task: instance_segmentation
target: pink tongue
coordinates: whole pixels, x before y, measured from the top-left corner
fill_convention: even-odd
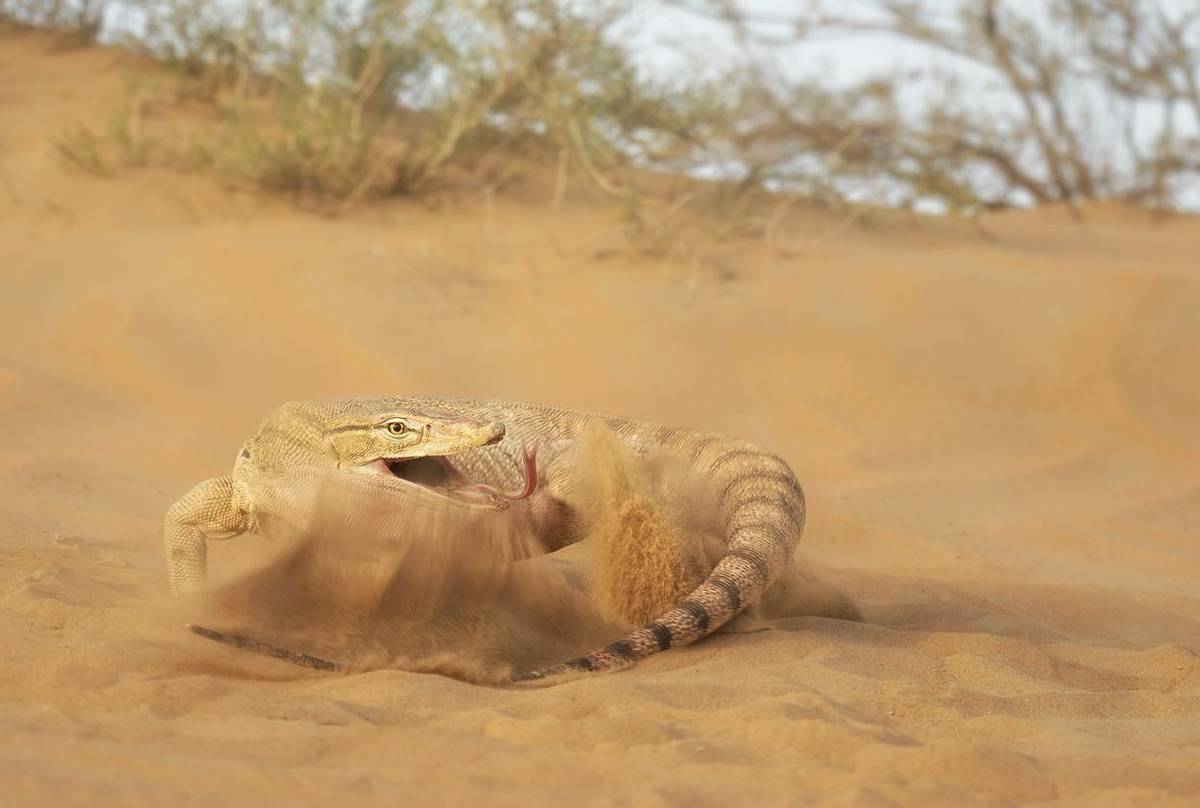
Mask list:
[[[523,454],[523,461],[525,482],[523,488],[512,492],[504,492],[490,486],[479,484],[471,487],[474,489],[509,500],[521,500],[529,497],[536,489],[538,482],[538,474],[536,462],[537,450],[536,444],[532,449],[526,449]]]
[[[386,460],[378,459],[367,465],[364,467],[374,473],[390,476],[394,476],[392,471]]]

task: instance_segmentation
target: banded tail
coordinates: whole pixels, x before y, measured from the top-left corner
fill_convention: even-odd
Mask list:
[[[730,442],[718,437],[682,437],[672,429],[663,444],[684,444],[698,439],[691,452],[693,468],[712,480],[719,497],[718,512],[723,515],[728,550],[706,579],[677,606],[658,619],[602,649],[564,663],[515,675],[513,682],[534,681],[562,673],[618,670],[659,651],[690,644],[712,633],[756,601],[788,563],[803,531],[806,515],[804,494],[790,467],[783,460],[749,444]]]

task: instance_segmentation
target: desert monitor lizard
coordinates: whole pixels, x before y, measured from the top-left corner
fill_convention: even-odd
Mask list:
[[[284,507],[272,491],[271,480],[305,469],[328,473],[367,473],[381,496],[395,495],[398,508],[411,496],[446,498],[468,507],[502,509],[517,500],[527,500],[532,527],[550,550],[583,538],[572,516],[573,467],[562,459],[589,426],[598,421],[636,452],[665,449],[682,457],[711,484],[728,549],[704,581],[667,613],[603,649],[552,667],[516,675],[514,680],[530,680],[568,671],[595,671],[622,668],[653,653],[693,642],[713,632],[756,601],[787,565],[802,533],[806,514],[803,492],[787,462],[752,444],[714,434],[532,403],[405,397],[319,400],[284,404],[272,412],[240,452],[232,474],[203,481],[170,507],[165,517],[164,538],[170,584],[175,593],[197,590],[205,583],[206,542],[255,531],[274,510]],[[237,644],[304,664],[307,657],[246,639],[231,638]],[[196,627],[197,634],[232,641],[216,632]]]

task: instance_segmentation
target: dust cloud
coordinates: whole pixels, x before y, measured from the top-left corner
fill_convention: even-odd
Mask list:
[[[704,579],[722,555],[724,544],[707,483],[669,451],[636,452],[598,425],[558,462],[569,464],[575,484],[570,504],[584,528],[583,541],[552,554],[544,553],[520,502],[500,513],[411,500],[372,485],[373,479],[347,475],[277,478],[275,500],[288,502],[296,518],[269,520],[264,524],[262,550],[243,562],[245,569],[207,596],[199,624],[330,661],[350,670],[389,668],[440,673],[479,683],[501,683],[517,672],[575,657],[600,647],[671,609]],[[853,615],[853,608],[840,594],[822,586],[805,566],[799,564],[770,590],[756,617],[807,614]]]

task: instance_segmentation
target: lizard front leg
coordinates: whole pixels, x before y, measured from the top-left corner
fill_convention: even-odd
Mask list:
[[[204,585],[206,577],[206,541],[212,539],[228,539],[250,530],[249,513],[242,503],[232,476],[223,476],[202,481],[169,508],[164,519],[164,547],[166,553],[170,586],[175,595],[197,590]]]

